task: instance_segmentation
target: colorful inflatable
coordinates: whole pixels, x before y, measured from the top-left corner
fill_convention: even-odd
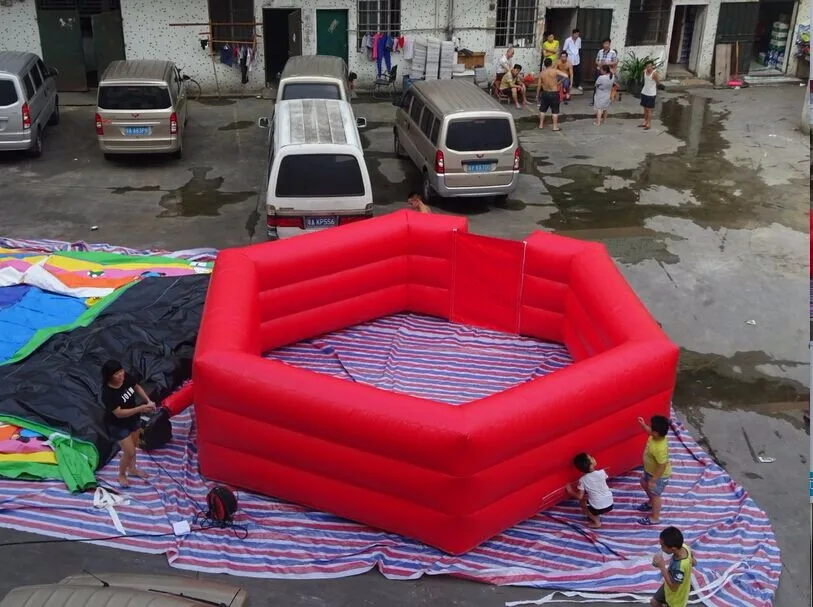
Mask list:
[[[218,257],[206,301],[193,368],[200,468],[205,477],[315,508],[416,539],[452,554],[462,553],[563,498],[563,486],[577,477],[571,458],[583,449],[593,453],[614,476],[639,465],[644,439],[635,417],[668,414],[679,354],[625,282],[602,246],[537,231],[521,243],[468,234],[466,219],[405,211],[299,238],[223,251]],[[375,318],[407,311],[567,345],[575,364],[475,402],[452,406],[321,375],[261,357],[264,352]]]

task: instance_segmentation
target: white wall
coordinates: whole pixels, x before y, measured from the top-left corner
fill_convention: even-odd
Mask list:
[[[36,16],[35,4],[33,0],[22,2],[15,1],[9,6],[0,6],[0,50],[11,50],[32,52],[42,57],[40,37]]]

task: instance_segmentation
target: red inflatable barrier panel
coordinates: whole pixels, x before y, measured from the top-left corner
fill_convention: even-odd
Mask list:
[[[564,484],[578,478],[571,458],[584,449],[595,455],[613,476],[640,465],[645,436],[636,422],[637,416],[668,415],[679,353],[633,293],[602,246],[537,231],[521,243],[468,234],[466,219],[404,211],[306,236],[220,252],[211,278],[193,369],[200,469],[211,479],[300,504],[419,540],[451,554],[460,554],[564,498]],[[565,344],[575,364],[489,397],[456,406],[382,390],[261,358],[264,352],[373,319],[402,312],[412,312]]]

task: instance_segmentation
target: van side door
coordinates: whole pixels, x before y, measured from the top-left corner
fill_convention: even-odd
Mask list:
[[[44,90],[43,92],[46,105],[45,111],[48,118],[52,115],[57,104],[57,95],[55,78],[51,74],[44,64],[41,59],[37,59],[36,66],[40,73],[44,81]]]
[[[416,145],[419,151],[420,155],[430,167],[434,167],[434,161],[437,148],[431,138],[432,126],[439,121],[429,107],[425,107],[422,114],[420,124],[420,132],[416,134]]]
[[[187,119],[188,106],[187,101],[187,94],[185,84],[177,67],[172,66],[172,74],[173,84],[171,88],[176,106],[176,113],[178,117],[180,135],[183,136]]]
[[[424,161],[419,146],[419,142],[421,137],[420,128],[420,122],[424,106],[423,101],[416,96],[412,102],[408,116],[406,120],[406,132],[403,145],[404,148],[419,170],[423,169]]]

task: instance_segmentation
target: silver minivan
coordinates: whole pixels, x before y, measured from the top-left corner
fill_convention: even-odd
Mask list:
[[[408,156],[422,174],[422,192],[424,201],[428,202],[436,195],[442,197],[494,197],[500,200],[506,199],[517,187],[520,164],[520,152],[514,120],[511,113],[473,83],[456,80],[435,80],[415,83],[407,89],[398,107],[393,131],[395,154],[400,157]]]
[[[113,154],[166,153],[181,158],[183,148],[183,137],[188,117],[186,88],[184,79],[175,65],[171,61],[151,60],[121,60],[110,63],[99,83],[95,121],[96,132],[100,149],[108,158]]]
[[[47,68],[41,59],[33,53],[12,51],[0,51],[0,151],[28,151],[32,156],[39,157],[43,151],[43,135],[47,125],[56,125],[60,117],[56,84],[54,79],[57,74],[55,70]]]
[[[282,72],[277,92],[277,101],[284,101],[300,99],[325,99],[347,101],[351,101],[351,91],[348,68],[344,60],[339,57],[320,55],[296,56],[289,58]]]

